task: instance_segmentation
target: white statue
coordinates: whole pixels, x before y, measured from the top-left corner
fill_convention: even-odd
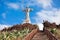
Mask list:
[[[29,15],[29,12],[33,10],[32,9],[27,7],[25,7],[27,8],[23,10],[26,12],[26,18],[23,23],[31,23]]]

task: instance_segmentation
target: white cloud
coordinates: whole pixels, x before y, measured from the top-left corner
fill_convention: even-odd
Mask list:
[[[11,8],[15,9],[19,9],[20,6],[18,4],[14,3],[7,3],[8,7]]]
[[[41,10],[41,11],[36,13],[37,15],[36,20],[39,24],[39,22],[42,18],[42,22],[44,20],[47,20],[51,22],[55,22],[56,24],[60,24],[60,9],[53,8],[52,10]]]
[[[2,16],[5,20],[6,17],[6,13],[2,13]]]
[[[29,0],[31,1],[27,0],[23,1],[26,3],[21,2],[23,3],[18,4],[20,3],[7,3],[8,6],[15,9],[19,9],[19,5],[20,5],[20,8],[23,4],[24,7],[28,5],[31,6],[35,6],[35,5],[39,6],[43,8],[51,8],[53,6],[51,4],[54,2],[51,0]]]
[[[13,25],[6,25],[0,24],[0,30],[4,29],[5,28],[11,27]]]
[[[47,20],[51,22],[55,22],[56,24],[60,24],[60,9],[54,8],[52,5],[53,3],[54,5],[53,0],[34,0],[37,2],[35,2],[37,6],[39,6],[43,8],[43,9],[35,14],[38,15],[34,17],[37,23],[42,22],[44,21],[42,20]]]
[[[39,30],[43,31],[44,26],[43,25],[42,23],[37,23]]]
[[[33,5],[37,5],[42,7],[43,8],[51,8],[53,3],[53,1],[51,0],[33,0],[33,3],[31,4],[32,1],[30,1],[30,4]]]
[[[34,6],[36,5],[41,7],[44,8],[51,8],[53,6],[51,4],[54,2],[51,0],[29,0],[31,1],[27,0],[28,1],[24,0],[27,2],[25,4],[24,2],[25,5]],[[22,5],[23,5],[23,4],[22,4]]]

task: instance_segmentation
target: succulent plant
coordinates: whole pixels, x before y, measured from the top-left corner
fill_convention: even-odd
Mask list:
[[[12,39],[16,40],[18,37],[23,38],[31,31],[27,28],[22,29],[24,30],[18,30],[20,31],[15,30],[12,32],[7,32],[9,31],[4,32],[0,32],[0,40],[14,40]]]
[[[52,28],[51,31],[52,33],[56,33],[56,28]]]

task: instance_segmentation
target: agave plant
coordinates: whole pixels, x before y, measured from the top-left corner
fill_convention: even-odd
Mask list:
[[[24,30],[18,30],[20,31],[14,30],[12,31],[14,32],[7,32],[9,31],[4,32],[0,32],[0,40],[16,40],[18,37],[23,38],[31,31],[27,28],[22,29]]]
[[[56,28],[52,28],[51,31],[53,34],[56,33]]]

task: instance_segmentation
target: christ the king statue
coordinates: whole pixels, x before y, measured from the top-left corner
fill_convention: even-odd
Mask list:
[[[29,12],[33,10],[32,9],[28,7],[27,6],[24,10],[25,13],[26,11],[26,18],[23,23],[31,23],[29,15]]]

